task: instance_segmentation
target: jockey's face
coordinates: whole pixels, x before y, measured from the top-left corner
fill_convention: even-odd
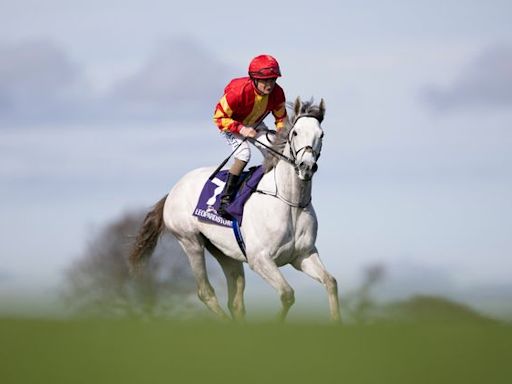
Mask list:
[[[273,90],[275,86],[277,78],[271,78],[269,79],[255,79],[255,83],[257,91],[262,95],[269,95]]]

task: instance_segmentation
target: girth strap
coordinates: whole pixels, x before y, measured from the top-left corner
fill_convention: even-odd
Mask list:
[[[246,260],[247,260],[246,250],[245,245],[238,221],[236,218],[232,218],[232,226],[235,238]]]

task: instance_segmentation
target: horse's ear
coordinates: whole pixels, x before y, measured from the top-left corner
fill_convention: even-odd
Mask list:
[[[320,120],[322,121],[324,119],[325,111],[325,103],[323,98],[322,98],[319,105],[320,115]]]
[[[297,97],[294,104],[294,110],[295,116],[298,116],[300,113],[302,104],[300,98],[301,97]]]

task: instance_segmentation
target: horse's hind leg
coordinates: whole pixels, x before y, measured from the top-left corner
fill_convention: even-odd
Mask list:
[[[340,313],[340,309],[337,285],[336,279],[328,273],[320,259],[319,254],[315,248],[311,253],[297,258],[292,263],[293,266],[324,285],[327,291],[330,309],[330,314],[331,320],[338,322],[341,318]]]
[[[188,258],[197,284],[197,290],[199,299],[211,310],[222,319],[231,319],[220,306],[214,290],[208,279],[204,253],[204,240],[199,236],[195,236],[190,238],[178,237],[178,241],[182,247]]]
[[[227,281],[228,295],[228,307],[233,318],[233,319],[241,321],[245,318],[245,308],[244,299],[245,279],[244,270],[242,262],[228,257],[211,244],[207,244],[207,249],[217,260],[221,266],[225,275]]]

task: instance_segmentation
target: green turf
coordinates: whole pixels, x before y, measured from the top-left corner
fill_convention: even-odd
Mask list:
[[[255,324],[243,325],[200,322],[187,323],[165,320],[58,320],[2,319],[0,323],[0,383],[276,383],[467,383],[512,383],[512,327],[491,323],[385,324],[340,326],[311,324]]]

